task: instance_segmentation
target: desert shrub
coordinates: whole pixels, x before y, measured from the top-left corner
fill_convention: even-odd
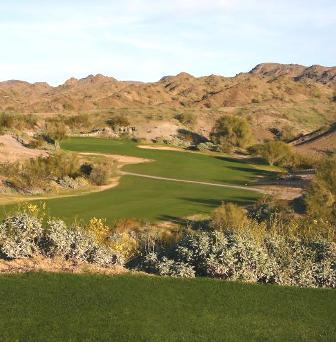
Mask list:
[[[120,219],[115,222],[113,228],[114,232],[119,233],[129,232],[132,231],[136,231],[145,224],[140,220],[135,218],[127,218],[123,219]]]
[[[187,148],[191,146],[192,142],[189,138],[185,139],[185,137],[169,136],[171,137],[165,138],[157,138],[153,140],[154,143],[161,144],[170,145],[176,147],[183,148]]]
[[[46,125],[46,130],[44,134],[47,140],[49,140],[53,142],[55,146],[55,148],[59,148],[59,143],[67,137],[67,128],[65,124],[61,121],[53,121],[55,122],[51,122]]]
[[[149,272],[158,274],[162,276],[168,276],[186,278],[191,278],[195,277],[195,272],[192,267],[186,263],[177,261],[163,257],[160,260],[154,252],[150,254],[146,255],[145,259],[144,264],[145,269]]]
[[[220,231],[230,229],[238,229],[248,223],[248,219],[245,210],[240,207],[232,203],[224,203],[212,212],[211,219],[213,228]]]
[[[30,257],[38,253],[39,249],[39,242],[43,234],[42,222],[39,218],[26,212],[19,212],[6,218],[0,225],[0,245],[2,254],[9,258],[23,258]]]
[[[67,227],[63,221],[59,220],[50,220],[48,223],[48,229],[45,238],[47,242],[47,255],[51,257],[60,256],[66,259],[72,259],[94,263],[103,266],[122,265],[124,261],[123,257],[113,250],[104,244],[99,243],[91,233],[91,232],[77,226],[71,227]]]
[[[68,177],[74,178],[78,176],[80,166],[79,159],[74,154],[62,152],[58,152],[45,157],[41,157],[21,162],[2,164],[0,168],[0,172],[2,175],[7,177],[8,181],[16,187],[16,188],[24,190],[41,187],[45,187],[49,181],[54,179],[59,180]]]
[[[29,114],[24,114],[26,115],[20,114],[0,113],[0,128],[3,129],[15,129],[19,130],[28,129],[33,129],[37,124],[37,118],[35,115]]]
[[[271,133],[273,133],[274,134],[276,139],[286,142],[290,141],[295,138],[298,134],[298,132],[296,129],[289,125],[286,125],[281,128],[275,128],[275,127],[270,129]]]
[[[22,162],[8,163],[0,164],[0,174],[6,177],[9,184],[18,189],[23,191],[38,190],[49,190],[52,181],[63,187],[74,189],[87,186],[89,182],[96,185],[102,185],[107,184],[111,176],[115,174],[117,169],[116,164],[111,161],[101,161],[94,163],[90,163],[86,162],[81,164],[80,160],[75,154],[67,152],[57,151],[47,157],[40,157]]]
[[[92,165],[92,168],[89,174],[89,179],[92,184],[100,186],[103,185],[107,184],[111,176],[115,175],[117,170],[116,164],[111,161],[102,161],[104,162],[99,162]]]
[[[262,221],[271,222],[276,217],[283,221],[287,222],[293,218],[294,212],[292,208],[288,204],[281,201],[277,200],[270,196],[265,196],[259,200],[249,207],[248,213],[248,217],[255,220],[259,222],[264,222]]]
[[[131,232],[125,232],[121,233],[114,233],[109,236],[108,239],[107,245],[126,259],[126,260],[130,258],[136,254],[136,251],[138,246],[138,242],[135,237],[135,235],[130,233]]]
[[[215,232],[199,232],[185,235],[183,239],[177,243],[173,251],[159,255],[151,253],[144,258],[144,269],[149,272],[179,276],[185,276],[185,271],[190,277],[193,270],[197,276],[205,276],[230,280],[236,280],[252,282],[270,283],[308,287],[336,287],[336,243],[323,241],[313,243],[306,243],[299,239],[289,239],[284,236],[273,234],[266,235],[264,240],[260,241],[255,240],[247,233],[234,233],[213,231]]]
[[[8,216],[0,224],[0,256],[8,258],[26,258],[39,254],[49,258],[58,257],[77,262],[87,262],[106,267],[117,265],[124,265],[126,261],[135,263],[136,267],[148,272],[166,276],[183,277],[205,276],[222,279],[307,287],[329,287],[336,288],[336,243],[333,239],[317,238],[307,240],[298,235],[286,234],[289,230],[274,229],[264,230],[262,236],[256,237],[250,220],[244,225],[245,229],[222,228],[221,230],[181,231],[179,239],[170,239],[169,244],[156,229],[144,230],[137,233],[130,231],[116,232],[108,226],[104,220],[94,218],[85,226],[73,225],[68,227],[62,220],[56,219],[43,220],[43,214],[37,206],[29,204],[26,208]]]
[[[251,144],[252,140],[252,132],[249,123],[245,119],[233,116],[223,116],[217,120],[212,130],[211,135],[211,139],[213,143],[221,146],[223,151],[228,151],[235,147],[246,148]]]
[[[201,151],[212,151],[216,152],[219,151],[220,147],[218,145],[214,144],[211,142],[206,142],[202,143],[199,143],[197,146],[198,150]]]
[[[104,246],[114,251],[126,259],[127,259],[134,255],[137,247],[137,242],[135,238],[130,231],[118,232],[107,225],[106,220],[98,218],[92,218],[87,225],[85,229],[93,238],[100,246]]]
[[[184,125],[189,126],[193,126],[196,122],[197,118],[195,114],[188,112],[182,112],[184,113],[180,113],[176,114],[174,118]]]
[[[125,116],[119,115],[115,115],[107,120],[106,123],[109,126],[113,129],[117,129],[119,127],[126,127],[130,126],[130,123],[127,117]]]
[[[26,147],[34,149],[40,149],[44,147],[45,147],[46,143],[45,139],[40,135],[35,135],[26,145]]]
[[[91,173],[89,178],[92,183],[99,186],[107,184],[109,179],[109,171],[105,169],[102,165],[100,165],[95,167],[94,167]]]
[[[71,129],[89,129],[91,126],[91,122],[89,114],[77,114],[79,115],[64,116],[62,119],[62,120],[66,126],[67,126]]]

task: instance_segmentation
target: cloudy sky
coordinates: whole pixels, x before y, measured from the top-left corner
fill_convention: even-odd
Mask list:
[[[121,80],[155,81],[165,75],[186,71],[197,76],[212,74],[219,74],[230,76],[242,71],[247,71],[257,64],[263,62],[336,65],[336,0],[141,0],[74,0],[70,1],[58,0],[0,0],[0,80],[19,79],[31,81],[47,81],[51,84],[58,84],[73,76],[78,78],[97,73],[113,76]]]

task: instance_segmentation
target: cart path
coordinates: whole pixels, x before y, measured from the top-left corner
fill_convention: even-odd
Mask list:
[[[230,184],[223,184],[206,182],[181,179],[171,178],[166,177],[154,176],[142,174],[130,172],[121,171],[120,173],[123,175],[135,176],[137,177],[154,179],[159,180],[178,182],[196,184],[211,186],[227,188],[236,189],[246,190],[255,192],[264,193],[262,194],[268,193],[264,190],[259,188],[246,186],[242,186]]]

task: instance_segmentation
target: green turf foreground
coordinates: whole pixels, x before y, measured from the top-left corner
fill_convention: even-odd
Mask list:
[[[119,342],[126,341],[226,341],[230,340],[249,341],[253,340],[268,341],[286,341],[315,340],[334,341],[336,337],[336,290],[326,290],[291,288],[272,286],[252,285],[204,279],[185,280],[169,278],[126,276],[116,276],[112,277],[92,275],[50,274],[37,273],[0,277],[0,341],[115,341]]]

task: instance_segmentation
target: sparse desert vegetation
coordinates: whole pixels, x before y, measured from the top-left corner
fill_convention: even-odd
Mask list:
[[[163,87],[173,93],[178,87],[184,94],[178,104],[170,107],[166,104],[158,107],[148,102],[135,108],[118,106],[100,111],[96,108],[75,111],[76,105],[69,97],[59,113],[25,115],[9,111],[0,116],[2,137],[0,174],[2,207],[0,229],[0,272],[10,275],[0,278],[0,290],[10,286],[21,289],[24,280],[37,285],[60,281],[66,286],[84,286],[88,280],[106,284],[117,291],[122,284],[170,284],[172,295],[176,296],[179,286],[187,286],[191,296],[208,288],[228,289],[232,295],[241,290],[252,298],[265,291],[279,296],[289,290],[304,296],[310,290],[320,300],[327,298],[331,308],[333,292],[336,286],[335,175],[335,156],[331,146],[334,133],[334,125],[328,125],[306,135],[306,129],[331,122],[335,118],[324,111],[328,119],[322,119],[314,108],[309,110],[310,120],[306,126],[297,115],[305,106],[301,100],[295,100],[296,90],[308,97],[305,101],[323,101],[330,91],[317,81],[312,89],[296,80],[286,80],[291,85],[287,89],[292,105],[287,103],[282,95],[253,93],[251,99],[234,98],[232,87],[244,87],[246,81],[261,91],[268,76],[262,75],[262,69],[228,80],[214,78],[204,81],[185,74],[165,78],[152,87]],[[211,88],[229,85],[230,99],[226,99],[225,106],[234,105],[230,110],[219,108],[213,98],[216,94],[212,89],[202,106],[188,98],[193,90],[200,94],[200,89],[183,88],[190,83],[204,86],[203,81]],[[285,321],[277,318],[278,330],[268,331],[267,336],[291,336],[315,338],[317,333],[302,322],[302,329],[287,331]],[[219,319],[225,295],[210,298],[207,305],[217,308],[212,314],[225,325],[228,321]],[[32,321],[26,319],[19,334],[7,329],[0,337],[22,337],[21,332],[35,327]],[[195,336],[217,339],[223,332],[220,326],[205,335],[191,324]],[[284,111],[279,124],[265,111],[274,107],[274,100]],[[331,313],[318,334],[328,338],[333,335]],[[163,302],[168,313],[179,303],[185,305],[185,299],[177,300]],[[305,153],[321,140],[327,148],[315,153]],[[226,333],[234,339],[246,336],[245,331],[235,329]],[[106,331],[91,330],[85,336],[103,338]],[[64,92],[80,83],[86,88],[86,79],[66,85]],[[90,77],[90,83],[110,82],[108,78]],[[57,272],[57,274],[39,273],[17,276],[16,272]],[[110,298],[104,289],[99,298],[109,304]],[[103,305],[92,314],[101,316],[107,312]],[[136,340],[139,335],[131,329],[128,340]],[[275,78],[278,90],[284,91],[282,80]],[[304,311],[299,304],[288,300],[294,309]],[[176,334],[176,338],[191,339],[187,334]],[[87,293],[76,290],[74,301],[80,293],[84,299]],[[135,291],[135,305],[143,310]],[[250,305],[244,297],[237,305]],[[138,90],[143,85],[125,85]],[[48,291],[45,298],[49,304],[52,300]],[[85,275],[67,275],[63,273],[89,273]],[[54,338],[64,337],[59,330]],[[266,86],[274,92],[272,82]],[[266,331],[258,319],[257,326]],[[205,327],[210,321],[204,315]],[[51,286],[53,295],[59,290]],[[204,278],[190,280],[174,278]],[[52,319],[48,311],[45,320]],[[130,304],[120,300],[126,308]],[[158,341],[165,339],[158,333]],[[258,284],[267,284],[265,290]],[[36,336],[43,337],[41,329]],[[65,310],[61,304],[57,310]],[[292,188],[295,196],[289,195]]]
[[[256,1],[203,0],[155,1],[143,0],[105,1],[12,1],[0,1],[1,55],[0,64],[0,342],[25,341],[197,342],[250,341],[336,341],[336,66],[331,66],[335,61],[336,1]]]

